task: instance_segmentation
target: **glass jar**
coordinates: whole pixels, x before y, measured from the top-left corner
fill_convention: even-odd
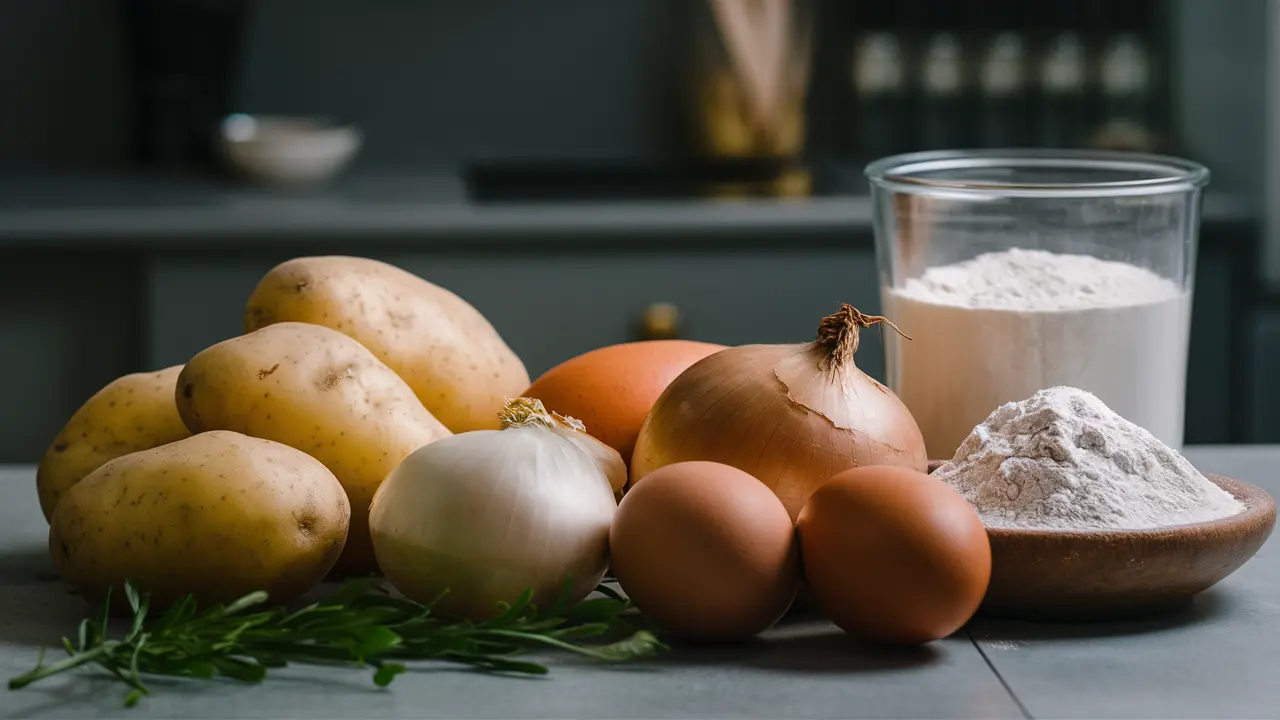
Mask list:
[[[701,0],[690,5],[692,28],[687,67],[682,68],[690,113],[688,140],[691,160],[696,166],[702,192],[715,197],[767,196],[793,197],[810,195],[812,179],[805,161],[807,119],[805,110],[810,77],[815,0],[792,0],[788,2],[747,3],[740,0]]]
[[[889,385],[917,418],[932,459],[949,459],[972,429],[1003,403],[1022,400],[1047,387],[1065,385],[1091,391],[1113,410],[1177,450],[1182,448],[1189,335],[1201,195],[1210,173],[1202,166],[1185,160],[1143,154],[1099,151],[987,150],[916,153],[883,158],[865,168],[871,189],[883,311],[911,340],[888,335],[886,347]]]

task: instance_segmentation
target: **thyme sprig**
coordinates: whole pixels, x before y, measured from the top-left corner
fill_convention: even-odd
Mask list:
[[[393,595],[371,580],[352,580],[327,599],[296,609],[267,606],[267,592],[252,592],[228,604],[199,609],[190,595],[171,606],[158,620],[148,620],[149,598],[128,581],[123,585],[132,617],[127,633],[115,639],[109,635],[110,591],[97,614],[80,622],[75,641],[63,637],[66,658],[46,665],[44,649],[32,670],[8,681],[13,691],[85,665],[98,665],[129,688],[124,703],[131,707],[151,692],[143,680],[147,676],[171,676],[208,680],[223,678],[255,684],[265,680],[269,670],[293,664],[371,667],[375,686],[385,687],[406,670],[405,661],[430,660],[463,664],[490,673],[547,674],[546,665],[516,657],[533,649],[561,650],[601,661],[618,662],[651,656],[666,647],[646,630],[635,628],[621,615],[630,608],[629,602],[604,584],[598,588],[600,595],[572,605],[562,596],[543,614],[532,605],[533,591],[527,591],[513,604],[501,603],[499,616],[480,622],[441,619],[431,613],[432,606]]]

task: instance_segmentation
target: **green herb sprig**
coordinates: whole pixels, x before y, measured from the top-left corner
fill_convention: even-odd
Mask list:
[[[383,688],[406,669],[405,660],[432,660],[464,664],[489,673],[547,674],[547,666],[513,657],[529,650],[550,648],[614,663],[653,655],[666,647],[648,631],[632,627],[622,615],[631,604],[607,586],[597,588],[601,596],[570,605],[563,595],[542,615],[532,604],[532,590],[512,604],[500,603],[501,616],[482,622],[444,620],[430,614],[433,603],[425,605],[392,595],[370,580],[352,580],[327,599],[298,609],[263,608],[268,598],[266,592],[254,592],[228,604],[199,610],[191,595],[171,606],[158,621],[148,623],[149,598],[127,581],[123,586],[133,615],[128,632],[117,640],[108,636],[110,591],[98,614],[80,622],[77,639],[62,638],[68,658],[45,665],[43,649],[34,669],[8,682],[13,691],[84,665],[97,664],[130,688],[123,702],[130,707],[150,693],[143,676],[172,676],[210,680],[221,677],[254,684],[265,680],[269,669],[295,664],[373,667],[373,684]]]

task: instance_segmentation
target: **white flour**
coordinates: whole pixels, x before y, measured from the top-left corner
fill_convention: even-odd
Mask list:
[[[1183,435],[1187,353],[1192,297],[1175,283],[1139,266],[1078,255],[1015,249],[983,255],[954,265],[933,268],[884,295],[884,313],[914,339],[890,338],[887,344],[889,382],[919,423],[931,458],[950,458],[970,430],[1000,404],[1026,398],[1041,389],[1061,384],[1088,390],[1125,418],[1148,429],[1165,444],[1180,449]]]
[[[1244,505],[1203,476],[1190,462],[1143,429],[1117,415],[1092,394],[1075,388],[1055,387],[1038,392],[1029,399],[1000,406],[966,438],[953,459],[933,473],[966,496],[988,527],[1064,529],[1142,529],[1207,521],[1243,512]]]

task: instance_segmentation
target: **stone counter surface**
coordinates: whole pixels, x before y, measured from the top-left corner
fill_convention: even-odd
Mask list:
[[[398,678],[387,690],[373,688],[368,671],[295,667],[275,674],[261,687],[224,683],[154,682],[155,694],[130,711],[122,708],[119,685],[89,673],[55,679],[18,692],[0,690],[0,713],[3,717],[254,718],[748,718],[1273,718],[1280,715],[1280,549],[1271,541],[1246,567],[1198,598],[1188,610],[1138,623],[1054,626],[976,620],[955,636],[923,648],[890,651],[861,648],[829,624],[812,620],[787,621],[756,644],[738,647],[680,649],[645,664],[609,666],[556,657],[549,676],[535,679],[492,677],[446,666],[426,665]],[[0,467],[0,672],[9,677],[32,666],[40,646],[53,646],[61,634],[70,634],[89,608],[59,584],[45,551],[45,524],[37,505],[31,466]],[[1187,455],[1202,469],[1241,478],[1280,494],[1279,446],[1192,448]]]

